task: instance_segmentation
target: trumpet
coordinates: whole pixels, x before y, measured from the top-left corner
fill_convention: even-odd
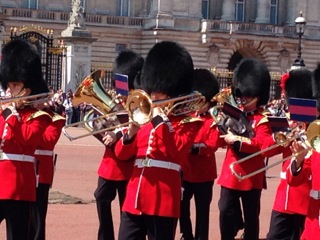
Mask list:
[[[285,140],[282,140],[275,144],[271,146],[260,151],[243,158],[230,164],[231,171],[236,178],[240,181],[249,178],[267,170],[284,162],[299,154],[291,155],[275,162],[257,170],[253,172],[243,175],[235,171],[235,166],[240,164],[253,158],[261,154],[276,148],[280,146],[284,146],[297,139],[301,139],[306,150],[314,150],[320,153],[320,120],[316,120],[311,122],[308,127],[306,131],[296,132],[294,128],[287,136]]]
[[[0,101],[0,106],[10,103],[22,103],[22,105],[27,106],[32,106],[43,103],[49,101],[53,94],[51,92],[47,92],[47,93],[36,94],[34,95],[22,96],[7,98],[1,98]]]
[[[89,119],[85,119],[84,121],[72,124],[65,126],[62,130],[64,134],[70,141],[89,136],[94,135],[108,131],[112,131],[118,128],[124,127],[128,126],[130,122],[140,126],[147,124],[152,118],[152,112],[155,107],[161,107],[166,115],[174,115],[172,116],[186,115],[198,110],[202,107],[205,102],[205,97],[200,94],[201,93],[196,92],[183,96],[156,101],[152,101],[150,97],[147,93],[142,90],[133,90],[129,95],[126,101],[125,110],[115,112],[107,114],[102,115],[98,117]],[[97,130],[91,132],[86,134],[75,136],[71,136],[67,131],[68,128],[77,126],[80,124],[88,125],[91,122],[96,122],[99,121],[107,121],[107,127]],[[123,123],[116,124],[121,116],[127,115],[127,121],[122,121]]]

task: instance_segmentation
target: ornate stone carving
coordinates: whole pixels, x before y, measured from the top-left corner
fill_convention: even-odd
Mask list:
[[[81,1],[79,0],[72,0],[71,7],[72,5],[72,12],[70,13],[70,17],[68,22],[68,26],[73,27],[80,28],[84,28],[84,9],[81,5]]]
[[[213,46],[210,46],[208,51],[207,54],[207,60],[209,64],[211,67],[216,66],[218,65],[220,57],[220,48],[217,46],[215,45],[211,45]]]
[[[286,70],[290,69],[290,52],[286,49],[284,49],[279,52],[278,62],[279,66],[283,72],[288,71]]]

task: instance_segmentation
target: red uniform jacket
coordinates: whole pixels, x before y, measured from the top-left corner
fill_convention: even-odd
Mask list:
[[[294,176],[292,172],[292,167],[288,168],[287,173],[287,179],[290,185],[294,185],[299,184],[302,182],[312,174],[312,179],[311,188],[316,191],[320,191],[320,153],[314,151],[309,159],[305,159],[301,169],[298,174]],[[305,223],[305,228],[303,233],[301,237],[302,240],[315,240],[320,239],[320,223],[319,219],[320,215],[320,199],[315,199],[309,196],[309,206],[307,215]]]
[[[0,117],[0,135],[1,139],[0,168],[0,199],[5,199],[31,201],[35,201],[36,195],[36,179],[35,168],[34,153],[45,130],[51,120],[50,116],[46,113],[30,107],[25,107],[27,108],[15,110],[5,109]]]
[[[125,180],[129,180],[133,169],[134,162],[134,158],[132,157],[126,161],[122,161],[117,158],[114,152],[114,146],[110,147],[106,145],[104,155],[100,164],[98,171],[98,175],[103,178],[105,179],[119,181]]]
[[[218,184],[224,187],[237,190],[245,190],[260,189],[265,188],[265,176],[264,172],[258,174],[252,177],[239,181],[232,173],[230,169],[230,164],[240,159],[241,159],[240,154],[244,154],[249,155],[257,152],[261,150],[263,145],[263,141],[271,135],[271,130],[267,121],[267,118],[261,114],[257,112],[247,117],[250,122],[255,133],[255,135],[252,139],[242,138],[238,141],[237,140],[233,146],[229,145],[227,147],[227,151],[225,159],[222,166],[221,173],[218,179]],[[235,165],[235,171],[241,175],[245,175],[261,168],[265,166],[264,159],[263,155],[259,155],[250,159],[240,164]]]
[[[38,161],[38,167],[39,183],[48,184],[52,185],[54,170],[54,156],[53,152],[54,148],[60,137],[62,129],[65,124],[65,118],[49,110],[44,110],[51,116],[52,120],[51,123],[47,127],[44,134],[42,136],[40,143],[35,152],[35,156]]]
[[[203,121],[203,125],[199,131],[196,137],[192,148],[192,152],[188,155],[189,157],[187,161],[183,161],[182,166],[183,180],[194,183],[205,182],[212,181],[217,178],[217,171],[215,153],[218,148],[224,145],[224,140],[220,138],[219,132],[215,125],[213,125],[214,121],[211,116],[209,114],[201,116],[201,118]]]
[[[306,215],[307,213],[309,202],[309,194],[311,187],[311,175],[305,177],[301,183],[292,185],[288,184],[287,177],[287,171],[290,166],[291,161],[290,159],[282,162],[282,170],[280,174],[280,182],[277,189],[273,207],[273,210],[283,213],[288,214],[299,214]],[[291,151],[289,147],[285,147],[279,146],[279,147],[265,153],[269,157],[282,153],[282,158],[286,158],[292,155]],[[272,136],[267,140],[265,142],[266,147],[272,146],[277,143],[275,143]]]
[[[161,163],[167,163],[167,168],[144,166],[134,166],[132,174],[127,187],[126,198],[122,210],[137,215],[143,214],[178,218],[180,214],[181,188],[181,180],[180,171],[169,169],[171,165],[181,164],[181,161],[185,160],[195,137],[202,123],[198,121],[193,122],[187,121],[181,123],[182,117],[170,117],[170,121],[166,116],[160,115],[153,118],[149,124],[143,125],[130,144],[126,139],[126,134],[123,139],[117,142],[115,149],[116,156],[120,159],[124,160],[136,155],[136,160],[149,159],[156,160]]]

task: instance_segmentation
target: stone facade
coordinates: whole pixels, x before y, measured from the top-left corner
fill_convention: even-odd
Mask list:
[[[110,67],[118,52],[125,48],[132,49],[145,56],[154,43],[164,40],[172,40],[180,42],[189,50],[194,60],[195,67],[199,67],[224,69],[228,68],[232,70],[236,63],[242,57],[254,57],[263,60],[269,67],[271,71],[282,72],[288,69],[297,56],[298,46],[298,37],[295,31],[294,21],[302,10],[307,23],[305,34],[302,38],[302,56],[308,68],[313,69],[320,60],[320,4],[318,0],[209,0],[205,1],[197,0],[137,0],[133,1],[125,0],[82,0],[85,16],[84,24],[87,29],[97,41],[92,43],[92,66],[105,68]],[[67,28],[71,12],[71,0],[1,0],[2,10],[1,19],[3,26],[3,41],[9,40],[10,29],[15,26],[18,32],[22,26],[35,25],[45,29],[52,29],[55,38],[61,37],[61,32]],[[202,3],[208,3],[208,19],[202,19]],[[270,18],[275,14],[275,19]],[[272,13],[272,7],[276,10]],[[270,23],[276,21],[275,25]]]

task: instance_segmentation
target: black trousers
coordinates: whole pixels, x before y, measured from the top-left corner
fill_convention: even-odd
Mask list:
[[[199,183],[191,183],[183,180],[183,189],[184,187],[183,195],[183,199],[181,203],[180,219],[179,220],[180,226],[180,230],[182,234],[182,238],[185,240],[208,240],[209,232],[209,225],[210,205],[212,200],[213,188],[214,181]],[[194,197],[195,205],[195,233],[193,236],[192,226],[192,222],[190,218],[190,204],[192,197]]]
[[[119,231],[119,240],[145,240],[147,235],[148,240],[175,240],[175,234],[177,223],[177,218],[155,216],[142,214],[143,215],[134,215],[127,212],[122,212],[121,219]]]
[[[29,240],[30,223],[31,207],[32,202],[26,201],[4,200],[0,200],[0,218],[1,222],[6,219],[6,226],[7,240]]]
[[[94,193],[96,201],[97,210],[99,221],[98,240],[114,240],[115,238],[113,222],[111,204],[115,198],[117,193],[119,198],[120,208],[121,209],[125,198],[126,190],[127,185],[128,181],[117,181],[107,180],[103,178],[99,177],[98,180],[98,184],[97,188]]]
[[[278,212],[274,210],[273,210],[271,215],[269,232],[268,232],[267,236],[267,240],[299,240],[302,233],[304,229],[304,225],[306,217],[306,216],[299,214],[289,214]]]
[[[233,240],[236,235],[238,231],[244,227],[244,240],[259,240],[259,219],[260,209],[261,189],[255,189],[247,191],[242,191],[230,189],[221,186],[220,198],[218,204],[220,212],[219,218],[220,224],[220,231],[222,240]],[[242,216],[243,215],[244,222],[243,224]]]
[[[32,221],[30,235],[30,239],[37,240],[45,240],[46,230],[46,219],[48,206],[48,202],[49,194],[50,184],[45,184],[39,183],[36,193],[36,202],[32,204],[32,212],[31,217]]]

